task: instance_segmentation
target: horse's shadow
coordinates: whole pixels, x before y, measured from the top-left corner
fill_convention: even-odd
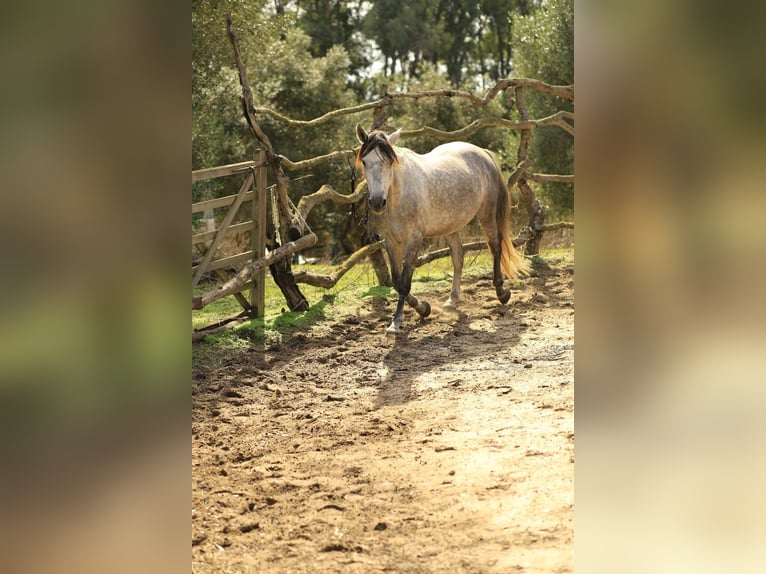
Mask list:
[[[472,325],[477,319],[488,318],[486,314],[481,317],[460,310],[442,311],[433,319],[423,319],[409,324],[403,332],[396,335],[383,360],[385,373],[377,385],[377,394],[373,408],[405,404],[418,398],[417,379],[427,373],[444,372],[446,367],[466,360],[485,357],[490,358],[517,344],[526,325],[521,319],[513,316],[513,309],[509,307],[500,307],[488,315],[500,320],[494,320],[497,329],[508,329],[494,340],[484,331]]]

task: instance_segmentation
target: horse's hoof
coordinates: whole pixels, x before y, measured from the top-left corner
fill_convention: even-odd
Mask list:
[[[442,306],[442,308],[447,310],[454,311],[456,310],[456,306],[452,299],[448,299]]]
[[[429,316],[431,312],[431,307],[429,303],[423,300],[422,305],[424,307],[424,311],[419,313],[421,317],[421,318],[425,318]]]
[[[510,300],[511,294],[510,290],[506,290],[503,292],[498,294],[499,301],[503,304],[505,304]]]
[[[394,335],[399,334],[400,330],[399,326],[398,326],[393,323],[386,329],[386,333],[389,335]]]

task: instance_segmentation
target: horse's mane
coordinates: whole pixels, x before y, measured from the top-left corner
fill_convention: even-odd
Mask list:
[[[393,147],[388,141],[385,133],[377,130],[369,133],[368,137],[362,145],[356,157],[356,165],[360,164],[363,157],[377,148],[381,155],[388,163],[392,164],[399,163],[398,157]]]

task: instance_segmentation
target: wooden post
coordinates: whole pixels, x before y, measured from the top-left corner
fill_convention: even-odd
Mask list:
[[[388,93],[388,85],[384,83],[380,89],[379,96],[384,101],[381,105],[377,106],[373,109],[373,120],[372,129],[380,129],[388,131],[391,131],[391,127],[387,125],[388,117],[388,105],[391,99]]]
[[[257,166],[255,177],[255,194],[252,201],[252,219],[255,225],[254,229],[251,231],[253,258],[254,261],[263,258],[265,254],[266,237],[267,189],[266,153],[263,149],[257,149],[254,158]],[[265,268],[253,273],[250,301],[257,317],[263,317],[265,313]]]

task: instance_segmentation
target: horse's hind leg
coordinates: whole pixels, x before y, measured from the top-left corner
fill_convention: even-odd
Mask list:
[[[501,265],[502,247],[502,238],[494,216],[480,216],[479,220],[484,230],[493,258],[493,284],[495,288],[497,296],[501,303],[505,304],[509,301],[511,294],[509,289],[505,289]]]
[[[504,283],[501,265],[501,247],[502,245],[500,236],[498,232],[489,243],[493,258],[493,284],[496,290],[497,297],[502,304],[505,304],[509,301],[511,294],[509,289],[504,288]]]
[[[460,287],[462,271],[464,260],[464,253],[459,232],[451,235],[447,238],[453,265],[453,280],[450,295],[443,307],[449,309],[454,309],[460,297]]]

